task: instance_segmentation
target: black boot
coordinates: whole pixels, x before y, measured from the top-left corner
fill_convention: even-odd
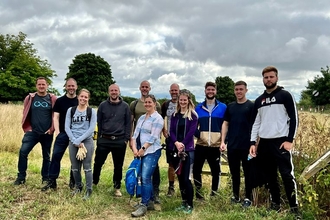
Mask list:
[[[46,190],[50,189],[56,190],[57,189],[57,185],[56,180],[49,180],[47,184],[43,187],[42,186],[41,191],[48,191]]]

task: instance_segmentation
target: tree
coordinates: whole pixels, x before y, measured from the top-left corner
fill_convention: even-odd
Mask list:
[[[183,91],[184,90],[188,92],[189,94],[190,92],[191,99],[195,106],[198,104],[196,100],[195,95],[191,92],[189,91],[191,90],[185,89],[180,89],[180,91]]]
[[[13,35],[0,35],[0,102],[17,101],[21,101],[30,92],[35,91],[36,78],[41,77],[45,77],[50,85],[52,84],[51,78],[56,76],[55,71],[51,69],[50,65],[46,60],[42,60],[37,54],[37,50],[33,48],[33,44],[27,40],[27,35],[21,32],[17,36]]]
[[[228,104],[236,100],[234,92],[234,81],[228,76],[226,76],[222,77],[220,76],[216,78],[215,82],[217,86],[217,91],[216,98],[220,101],[226,104]]]
[[[187,89],[180,89],[180,92],[184,91],[190,94],[192,102],[193,102],[195,106],[198,104],[196,100],[195,95],[192,93]],[[157,100],[160,104],[161,105],[165,102],[169,100],[168,98],[158,98]]]
[[[70,78],[74,78],[77,82],[79,88],[78,90],[83,88],[88,89],[91,93],[91,97],[89,103],[91,105],[98,105],[108,97],[108,87],[115,82],[113,78],[110,66],[103,58],[94,54],[90,53],[76,55],[69,67],[69,71],[67,74],[66,79]]]
[[[313,81],[308,81],[308,85],[306,86],[307,90],[303,90],[301,93],[301,100],[307,102],[310,97],[312,103],[316,106],[317,105],[323,105],[330,104],[330,71],[329,66],[326,66],[326,69],[322,68],[321,69],[320,73],[321,72],[322,76],[318,75],[314,77]]]
[[[131,102],[137,99],[138,98],[127,96],[121,96],[124,101],[130,105]]]

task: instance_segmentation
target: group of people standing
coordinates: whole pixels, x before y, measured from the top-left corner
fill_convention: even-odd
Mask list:
[[[175,83],[170,86],[171,100],[164,102],[161,106],[150,93],[151,87],[149,81],[142,81],[140,87],[141,97],[128,105],[120,96],[120,88],[115,83],[109,86],[109,98],[99,105],[97,112],[88,109],[89,91],[82,88],[76,97],[77,83],[72,77],[65,83],[66,95],[59,98],[47,93],[47,83],[45,78],[38,78],[36,84],[37,92],[27,96],[24,101],[23,124],[24,135],[19,155],[18,174],[15,185],[25,184],[28,155],[36,143],[41,142],[43,154],[42,181],[46,182],[41,191],[58,188],[56,181],[60,172],[60,162],[68,145],[71,164],[70,186],[73,190],[72,195],[80,193],[83,188],[80,173],[82,165],[86,176],[86,192],[83,199],[88,199],[92,193],[92,184],[98,185],[102,167],[111,151],[114,166],[113,183],[115,197],[123,196],[120,191],[126,147],[128,142],[134,157],[140,157],[142,166],[142,192],[141,201],[130,215],[137,217],[145,215],[147,211],[154,209],[154,203],[160,203],[159,196],[160,175],[158,163],[161,153],[161,133],[166,139],[166,158],[168,165],[168,197],[175,193],[174,181],[177,174],[182,201],[182,205],[175,210],[190,214],[193,210],[194,186],[196,199],[204,199],[202,188],[202,169],[206,159],[211,169],[212,179],[210,196],[216,196],[219,187],[221,170],[220,166],[221,152],[227,150],[228,160],[232,181],[232,203],[242,203],[244,208],[252,205],[252,188],[264,184],[269,188],[272,200],[270,209],[280,211],[280,193],[277,169],[281,174],[292,213],[298,213],[296,185],[293,169],[291,149],[298,125],[297,111],[293,96],[277,84],[278,72],[274,66],[268,66],[262,72],[263,80],[266,90],[254,103],[246,98],[247,84],[243,81],[236,82],[234,89],[236,101],[228,105],[216,100],[217,87],[214,82],[206,82],[205,87],[205,101],[194,107],[189,90],[180,90],[179,85]],[[240,169],[241,163],[244,171],[245,193],[243,203],[240,198]],[[91,163],[94,151],[93,132],[97,121],[98,128],[97,146],[95,153],[93,173]],[[254,167],[263,180],[253,180],[251,161],[255,160]],[[50,152],[54,129],[56,138],[51,161]],[[87,150],[82,161],[77,156],[81,147]]]

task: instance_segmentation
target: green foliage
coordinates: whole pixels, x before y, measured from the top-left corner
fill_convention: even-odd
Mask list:
[[[301,191],[299,191],[300,193],[301,202],[306,210],[307,210],[315,216],[328,216],[330,213],[329,208],[330,210],[329,196],[330,198],[330,174],[329,169],[325,168],[326,169],[321,170],[317,175],[307,181],[304,181],[302,184],[303,187]]]
[[[48,90],[48,92],[53,94],[57,96],[61,96],[60,92],[55,88],[51,87],[49,87]]]
[[[306,86],[307,90],[302,91],[301,96],[302,101],[304,102],[308,102],[310,97],[312,104],[313,102],[314,106],[319,105],[323,105],[330,104],[330,71],[329,66],[326,66],[326,69],[322,68],[321,67],[321,71],[320,71],[322,75],[318,75],[314,77],[313,81],[308,81],[308,85]],[[315,95],[315,92],[319,93],[317,94],[319,95]]]
[[[330,208],[329,200],[330,194],[330,179],[329,166],[324,169],[309,179],[300,178],[300,175],[306,167],[325,153],[330,150],[329,145],[330,137],[329,120],[329,116],[317,117],[317,114],[313,114],[300,112],[299,117],[299,131],[295,139],[294,144],[295,151],[293,160],[295,169],[296,179],[300,181],[301,186],[298,192],[300,205],[311,214],[315,216],[323,216]]]
[[[197,105],[196,97],[195,96],[190,90],[186,89],[180,89],[180,91],[185,91],[189,93],[190,93],[191,99],[195,106]]]
[[[218,76],[215,81],[215,82],[217,86],[217,90],[216,99],[226,104],[228,104],[236,100],[234,93],[234,81],[228,76],[223,76],[225,77]]]
[[[45,77],[50,85],[52,83],[50,79],[56,76],[55,71],[51,69],[50,65],[46,60],[42,60],[37,54],[37,50],[33,48],[33,44],[27,40],[27,35],[21,32],[17,36],[13,35],[0,35],[0,98],[0,102],[17,101],[23,100],[28,93],[35,91],[36,78],[41,77]]]
[[[69,71],[67,74],[66,79],[70,78],[74,78],[77,82],[78,86],[78,90],[83,88],[87,89],[91,92],[91,96],[89,104],[94,105],[98,105],[108,97],[108,87],[115,82],[113,78],[110,66],[103,58],[94,54],[90,53],[76,55],[69,67]]]
[[[131,102],[137,99],[134,97],[125,96],[121,96],[125,102],[129,104],[129,106]]]
[[[309,107],[314,106],[314,103],[313,103],[311,98],[312,96],[311,92],[307,90],[303,90],[301,93],[301,97],[298,105],[304,109],[308,109]]]
[[[161,105],[165,102],[169,100],[166,98],[159,98],[161,99],[157,99],[157,100],[160,104]]]

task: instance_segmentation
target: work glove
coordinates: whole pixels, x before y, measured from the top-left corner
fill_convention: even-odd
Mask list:
[[[84,160],[85,157],[86,159],[87,151],[87,150],[83,143],[82,144],[81,143],[82,147],[79,147],[76,157],[78,161],[79,159],[80,161]]]

